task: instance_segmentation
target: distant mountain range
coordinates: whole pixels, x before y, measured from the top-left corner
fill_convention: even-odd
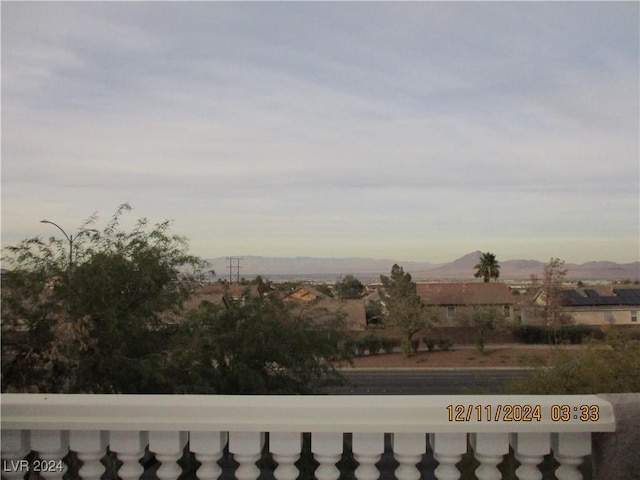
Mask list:
[[[451,262],[442,264],[384,259],[358,258],[330,258],[298,257],[288,258],[276,257],[244,256],[240,262],[240,277],[253,278],[258,275],[274,280],[294,280],[337,281],[341,276],[352,274],[367,283],[379,281],[380,274],[388,275],[394,263],[401,265],[405,272],[410,272],[414,281],[439,280],[474,280],[475,267],[482,252],[476,251],[465,255]],[[621,264],[605,261],[580,264],[564,264],[568,270],[567,279],[574,280],[640,280],[640,262]],[[533,260],[499,260],[500,268],[500,280],[527,280],[532,275],[537,275],[541,280],[544,262]],[[227,257],[219,257],[208,260],[219,278],[229,278],[229,261]],[[233,261],[232,274],[235,278],[237,261]]]

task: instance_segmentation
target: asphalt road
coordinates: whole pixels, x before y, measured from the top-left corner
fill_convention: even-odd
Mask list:
[[[473,369],[461,370],[457,369],[435,370],[405,370],[401,369],[375,370],[346,370],[342,372],[349,385],[332,389],[327,393],[350,395],[445,395],[468,394],[499,394],[504,393],[502,389],[513,379],[521,378],[531,375],[532,371],[524,369]]]

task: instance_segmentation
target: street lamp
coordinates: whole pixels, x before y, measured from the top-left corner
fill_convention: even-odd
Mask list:
[[[81,234],[88,232],[93,232],[98,233],[98,231],[94,229],[85,229],[78,232],[75,236],[67,234],[59,225],[49,220],[43,219],[39,223],[51,224],[60,230],[68,242],[69,246],[68,282],[68,289],[67,308],[69,317],[69,321],[73,319],[72,304],[72,279],[73,257],[73,243]],[[64,393],[69,393],[72,383],[75,382],[75,376],[70,370],[64,378]],[[70,342],[67,342],[67,352],[70,356],[71,346]]]
[[[73,261],[73,243],[78,237],[84,233],[89,232],[93,232],[98,233],[97,229],[85,229],[75,234],[75,238],[73,235],[69,235],[57,224],[48,220],[44,219],[39,222],[41,223],[50,224],[54,226],[60,230],[67,240],[69,244],[69,263],[68,268],[69,284],[69,288],[71,288],[71,273]]]

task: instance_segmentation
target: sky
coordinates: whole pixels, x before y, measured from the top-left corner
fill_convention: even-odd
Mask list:
[[[133,206],[128,219],[173,220],[172,232],[189,238],[191,252],[205,258],[250,255],[293,257],[365,257],[438,262],[450,261],[474,250],[491,251],[500,260],[561,258],[574,264],[593,260],[640,261],[640,69],[639,2],[299,2],[1,2],[2,99],[2,246],[30,237],[60,235],[54,227],[38,222],[45,217],[72,233],[95,211],[102,226],[123,202]]]

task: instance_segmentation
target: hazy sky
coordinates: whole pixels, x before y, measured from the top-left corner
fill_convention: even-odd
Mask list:
[[[494,252],[499,259],[559,257],[571,263],[605,259],[626,262],[639,260],[639,130],[639,2],[356,3],[2,2],[2,245],[35,235],[57,235],[56,228],[38,223],[45,216],[71,232],[96,210],[103,224],[121,203],[129,202],[134,209],[129,218],[174,219],[173,232],[189,237],[193,253],[208,257],[235,255],[367,257],[445,262],[477,249]]]

